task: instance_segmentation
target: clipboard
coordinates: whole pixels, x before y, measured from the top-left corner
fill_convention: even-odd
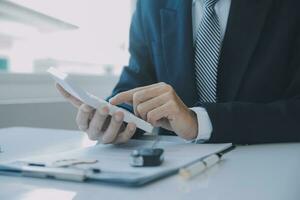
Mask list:
[[[0,163],[0,175],[26,177],[80,182],[85,183],[103,183],[131,187],[140,187],[178,173],[179,169],[184,166],[212,153],[217,153],[233,145],[231,144],[194,144],[167,142],[160,142],[158,145],[165,150],[165,160],[162,166],[156,167],[135,168],[130,166],[128,162],[130,152],[136,148],[152,145],[151,141],[130,140],[127,144],[115,146],[116,145],[104,145],[100,144],[95,146],[54,155],[49,155],[32,158],[27,158],[7,163]],[[100,162],[97,164],[89,165],[85,165],[78,167],[70,168],[48,167],[43,164],[47,161],[64,158],[66,157],[91,158],[97,158]]]
[[[112,184],[131,187],[135,187],[142,186],[177,173],[179,169],[177,169],[162,171],[153,175],[146,176],[140,173],[128,172],[96,172],[92,170],[87,170],[67,168],[51,168],[35,166],[29,166],[25,165],[21,166],[16,163],[12,163],[8,164],[0,164],[0,175],[13,176],[26,177],[57,180],[66,181],[78,182],[93,183],[103,183]]]

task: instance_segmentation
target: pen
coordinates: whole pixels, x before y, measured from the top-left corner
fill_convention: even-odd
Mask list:
[[[185,179],[189,179],[196,176],[201,173],[205,170],[211,167],[217,163],[221,160],[223,155],[235,149],[235,146],[231,146],[217,153],[211,154],[201,158],[187,165],[179,170],[179,175]]]

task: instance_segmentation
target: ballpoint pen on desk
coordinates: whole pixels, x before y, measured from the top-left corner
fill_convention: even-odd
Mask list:
[[[217,153],[214,153],[201,158],[185,166],[179,170],[179,175],[185,179],[189,179],[198,175],[207,169],[211,167],[217,163],[221,160],[223,155],[235,149],[235,146],[231,145],[231,146]]]

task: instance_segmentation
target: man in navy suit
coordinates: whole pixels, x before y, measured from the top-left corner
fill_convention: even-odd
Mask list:
[[[242,144],[285,142],[295,142],[300,141],[300,51],[300,2],[296,0],[140,0],[137,4],[136,12],[133,17],[130,34],[130,48],[131,58],[128,66],[124,68],[118,83],[109,99],[111,103],[124,107],[133,112],[138,116],[161,128],[162,133],[174,133],[188,141],[219,142],[230,142]],[[79,108],[77,119],[77,123],[80,129],[87,132],[91,139],[100,140],[104,143],[122,143],[127,141],[137,132],[134,124],[123,124],[123,112],[116,112],[112,117],[108,115],[108,108],[94,110],[68,94],[59,87],[63,95]]]

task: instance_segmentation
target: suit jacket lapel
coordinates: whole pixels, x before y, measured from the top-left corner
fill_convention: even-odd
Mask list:
[[[192,106],[196,103],[197,99],[197,95],[194,74],[193,48],[192,15],[192,0],[169,0],[167,6],[160,11],[161,19],[162,55],[163,53],[164,64],[168,71],[169,82],[175,89],[178,94],[188,106]]]
[[[257,44],[265,22],[272,0],[232,0],[231,8],[227,27],[227,31],[225,35],[220,61],[218,83],[219,99],[222,101],[231,101],[235,99],[242,82],[243,76],[246,71]]]

